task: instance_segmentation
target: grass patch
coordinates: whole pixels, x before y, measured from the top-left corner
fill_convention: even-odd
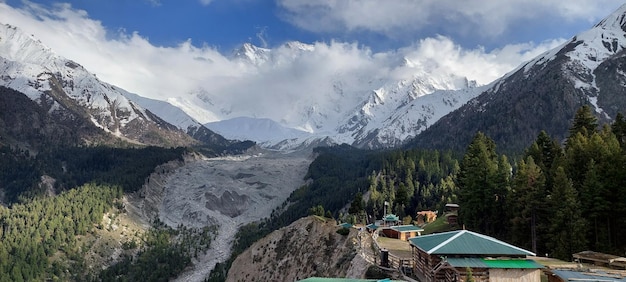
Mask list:
[[[434,221],[430,223],[423,226],[424,232],[422,233],[423,235],[437,233],[449,231],[458,230],[458,226],[452,226],[448,224],[445,215],[440,217],[439,217]]]
[[[405,258],[407,257],[411,257],[411,252],[410,243],[407,241],[384,237],[378,237],[377,242],[381,248],[386,248],[391,254],[396,256]]]

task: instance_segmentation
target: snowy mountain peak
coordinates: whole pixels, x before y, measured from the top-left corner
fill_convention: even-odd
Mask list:
[[[575,45],[573,50],[570,54],[570,58],[577,60],[593,69],[602,61],[611,56],[623,50],[626,46],[626,3],[613,13],[606,17],[589,30],[581,33],[573,38],[569,46]]]
[[[618,9],[595,25],[594,28],[611,29],[621,29],[626,31],[626,3]]]
[[[232,57],[241,60],[246,61],[254,65],[260,65],[268,61],[270,54],[271,50],[269,49],[258,47],[250,43],[245,43],[239,48],[234,51]]]
[[[58,58],[58,56],[48,47],[38,40],[32,35],[25,34],[22,30],[17,27],[5,24],[0,24],[0,52],[1,56],[8,60],[34,64],[38,64],[44,62],[49,62]]]
[[[283,46],[286,48],[293,49],[291,50],[308,51],[313,51],[315,48],[315,46],[310,44],[303,43],[298,41],[288,41],[290,42],[286,42]]]

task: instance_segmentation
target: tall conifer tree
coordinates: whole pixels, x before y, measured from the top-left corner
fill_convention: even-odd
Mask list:
[[[553,190],[550,199],[550,219],[549,240],[548,245],[551,250],[550,255],[557,258],[570,261],[572,254],[586,249],[586,232],[587,224],[582,215],[577,193],[573,186],[571,181],[567,176],[563,168],[559,167],[556,171]]]

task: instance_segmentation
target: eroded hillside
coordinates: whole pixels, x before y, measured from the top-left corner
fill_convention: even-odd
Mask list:
[[[313,276],[322,277],[347,277],[362,278],[369,264],[359,255],[359,231],[353,228],[348,235],[341,235],[336,232],[339,228],[334,220],[311,216],[301,219],[288,226],[273,232],[269,235],[258,241],[237,257],[229,271],[227,281],[295,281]]]

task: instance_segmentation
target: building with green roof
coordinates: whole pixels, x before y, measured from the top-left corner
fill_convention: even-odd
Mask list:
[[[377,230],[377,229],[381,227],[379,226],[374,223],[367,225],[366,228],[368,231],[368,232],[372,232]]]
[[[400,221],[398,216],[394,214],[387,214],[387,215],[383,217],[383,224],[384,226],[388,226],[397,225],[399,221]]]
[[[464,281],[467,276],[467,269],[471,270],[475,281],[540,281],[540,275],[542,266],[531,260],[527,260],[526,256],[534,256],[534,253],[485,235],[465,230],[459,230],[410,238],[409,242],[411,246],[413,259],[413,271],[421,281]]]
[[[345,228],[349,229],[353,227],[353,225],[349,223],[342,223],[337,226],[341,228]]]

